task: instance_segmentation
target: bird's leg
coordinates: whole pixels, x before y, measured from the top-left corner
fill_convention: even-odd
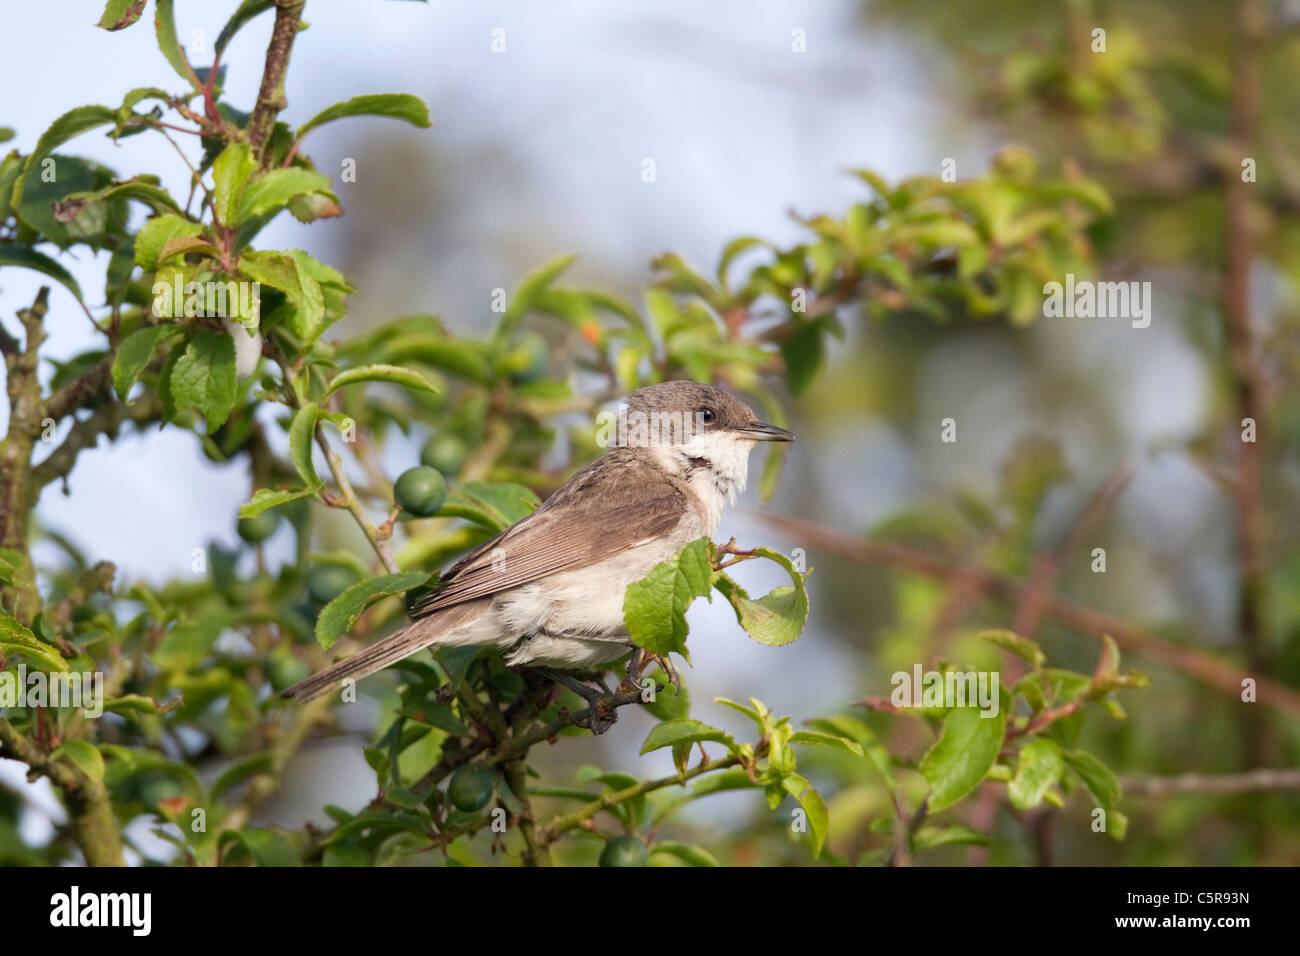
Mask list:
[[[598,688],[582,682],[562,671],[544,666],[535,666],[534,670],[549,679],[567,688],[585,700],[589,705],[602,696],[607,696],[608,692],[603,686]]]
[[[602,683],[599,688],[584,683],[561,671],[543,666],[536,666],[533,670],[571,690],[586,701],[587,708],[571,716],[575,725],[589,729],[597,736],[605,732],[617,721],[617,713],[613,703],[613,696]]]

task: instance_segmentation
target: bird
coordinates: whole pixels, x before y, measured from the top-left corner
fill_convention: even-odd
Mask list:
[[[598,670],[631,651],[638,668],[645,658],[632,645],[623,619],[625,589],[694,540],[714,537],[725,507],[746,487],[749,453],[760,441],[789,442],[796,438],[789,430],[762,422],[744,401],[719,387],[691,381],[671,381],[638,388],[621,407],[605,453],[566,481],[536,509],[463,557],[411,609],[411,624],[281,692],[283,698],[306,701],[339,689],[346,678],[360,679],[429,647],[479,646],[501,650],[507,665],[533,667],[580,692],[586,686],[565,677],[565,672]],[[655,660],[677,682],[667,661]]]

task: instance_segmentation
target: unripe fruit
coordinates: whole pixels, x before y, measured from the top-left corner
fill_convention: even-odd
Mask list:
[[[337,565],[317,565],[309,571],[307,579],[307,589],[311,598],[318,603],[327,604],[356,582],[356,575],[348,568]]]
[[[420,458],[422,465],[436,469],[444,475],[458,475],[468,455],[469,449],[463,439],[452,433],[439,433],[430,438],[423,447]]]
[[[643,842],[635,836],[622,835],[609,839],[599,858],[599,865],[603,867],[627,867],[648,866],[649,854]]]
[[[476,812],[483,809],[492,798],[494,787],[493,773],[480,764],[466,764],[453,773],[448,785],[447,794],[452,805],[458,810],[466,812]]]
[[[396,504],[409,513],[418,517],[430,517],[440,510],[446,498],[446,482],[441,473],[436,469],[426,466],[418,466],[409,469],[401,474],[395,483],[394,494]]]
[[[268,510],[249,518],[240,518],[237,523],[237,533],[244,541],[254,544],[263,542],[273,534],[279,525],[279,516],[273,511]]]

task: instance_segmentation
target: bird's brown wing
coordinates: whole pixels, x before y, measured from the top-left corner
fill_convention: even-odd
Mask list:
[[[441,587],[416,605],[411,616],[420,617],[451,606],[526,584],[555,573],[589,566],[633,546],[668,534],[680,523],[687,506],[687,493],[661,470],[639,456],[615,452],[606,455],[572,477],[539,508],[474,550],[448,572]]]

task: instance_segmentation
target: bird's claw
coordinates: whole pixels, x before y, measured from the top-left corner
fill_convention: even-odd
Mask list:
[[[679,674],[666,653],[662,655],[646,651],[642,648],[637,648],[633,653],[629,662],[627,674],[624,682],[630,689],[639,687],[643,669],[649,662],[657,665],[673,686],[676,694],[681,694],[681,683]]]

